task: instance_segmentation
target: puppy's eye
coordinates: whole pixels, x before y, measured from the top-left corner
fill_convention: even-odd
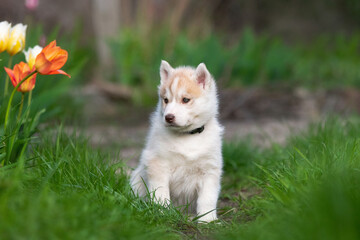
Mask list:
[[[166,105],[169,101],[167,98],[164,98],[164,102]]]
[[[182,101],[183,103],[187,103],[191,100],[188,98],[183,98]]]

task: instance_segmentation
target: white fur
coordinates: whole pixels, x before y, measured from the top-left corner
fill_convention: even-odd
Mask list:
[[[173,84],[171,89],[166,89],[166,96],[169,100],[169,104],[163,104],[163,100],[160,96],[158,106],[151,118],[151,126],[148,136],[146,145],[142,153],[139,166],[134,170],[131,176],[131,185],[134,191],[141,197],[146,196],[147,190],[154,192],[156,200],[160,203],[170,202],[178,206],[189,204],[191,210],[202,216],[199,220],[205,222],[209,222],[217,219],[216,210],[217,199],[220,192],[220,183],[222,171],[222,155],[221,151],[223,127],[219,123],[217,119],[218,107],[217,92],[215,82],[206,68],[205,64],[201,63],[196,69],[188,67],[181,67],[174,69],[166,62],[162,61],[160,69],[161,82],[159,90],[173,74],[182,71],[190,76],[191,81],[197,81],[203,92],[201,96],[195,99],[191,105],[181,104],[175,100],[183,95],[185,90],[176,88],[177,84]],[[176,126],[169,126],[165,120],[165,114],[174,113]],[[204,125],[205,127],[202,133],[189,134],[188,132]]]

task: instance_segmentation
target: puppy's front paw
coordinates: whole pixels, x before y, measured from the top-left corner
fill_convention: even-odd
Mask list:
[[[168,207],[170,204],[170,200],[165,198],[166,199],[164,199],[158,198],[160,199],[155,199],[155,203],[164,207]]]
[[[199,218],[198,221],[200,223],[204,223],[204,224],[212,222],[218,220],[215,212],[211,212]]]

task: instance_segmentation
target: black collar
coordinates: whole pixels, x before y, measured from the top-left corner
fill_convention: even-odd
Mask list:
[[[203,132],[204,130],[204,124],[203,126],[195,129],[187,133],[192,134],[194,134],[199,133],[199,134]]]

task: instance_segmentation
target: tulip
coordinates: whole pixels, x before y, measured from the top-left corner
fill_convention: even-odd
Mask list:
[[[31,11],[36,9],[37,8],[39,4],[39,0],[25,0],[25,5],[27,9],[31,10]]]
[[[37,45],[32,48],[28,48],[28,50],[27,51],[23,51],[25,56],[26,61],[31,69],[32,69],[35,63],[35,60],[36,58],[42,50],[43,48],[38,45]]]
[[[8,43],[9,39],[10,32],[11,26],[11,24],[6,21],[2,21],[1,23],[0,21],[0,53],[6,50],[7,48]]]
[[[4,126],[4,131],[6,134],[7,125],[9,118],[10,111],[13,98],[15,94],[16,90],[22,92],[22,97],[20,109],[18,117],[18,121],[21,115],[21,114],[24,97],[25,92],[31,91],[34,88],[35,84],[36,76],[36,72],[35,68],[31,69],[30,68],[26,63],[22,62],[19,62],[21,63],[15,65],[13,70],[5,67],[5,70],[10,77],[11,81],[15,88],[14,89],[11,94],[9,99],[8,102],[5,115]]]
[[[59,68],[63,67],[66,62],[68,58],[68,53],[67,51],[60,48],[60,47],[56,46],[56,40],[54,40],[41,51],[37,56],[35,62],[35,67],[38,73],[45,75],[60,74],[61,74],[65,75],[69,77],[71,76]]]
[[[15,65],[13,70],[5,67],[5,70],[9,76],[14,87],[16,87],[22,80],[35,71],[35,68],[31,69],[30,69],[29,65],[24,62],[20,62],[20,63]],[[37,74],[33,74],[32,76],[27,79],[18,87],[17,91],[24,93],[30,91],[35,87],[36,75]]]
[[[25,46],[25,41],[26,31],[27,25],[24,25],[19,23],[12,27],[10,33],[10,37],[7,46],[7,52],[12,56],[23,50]]]

